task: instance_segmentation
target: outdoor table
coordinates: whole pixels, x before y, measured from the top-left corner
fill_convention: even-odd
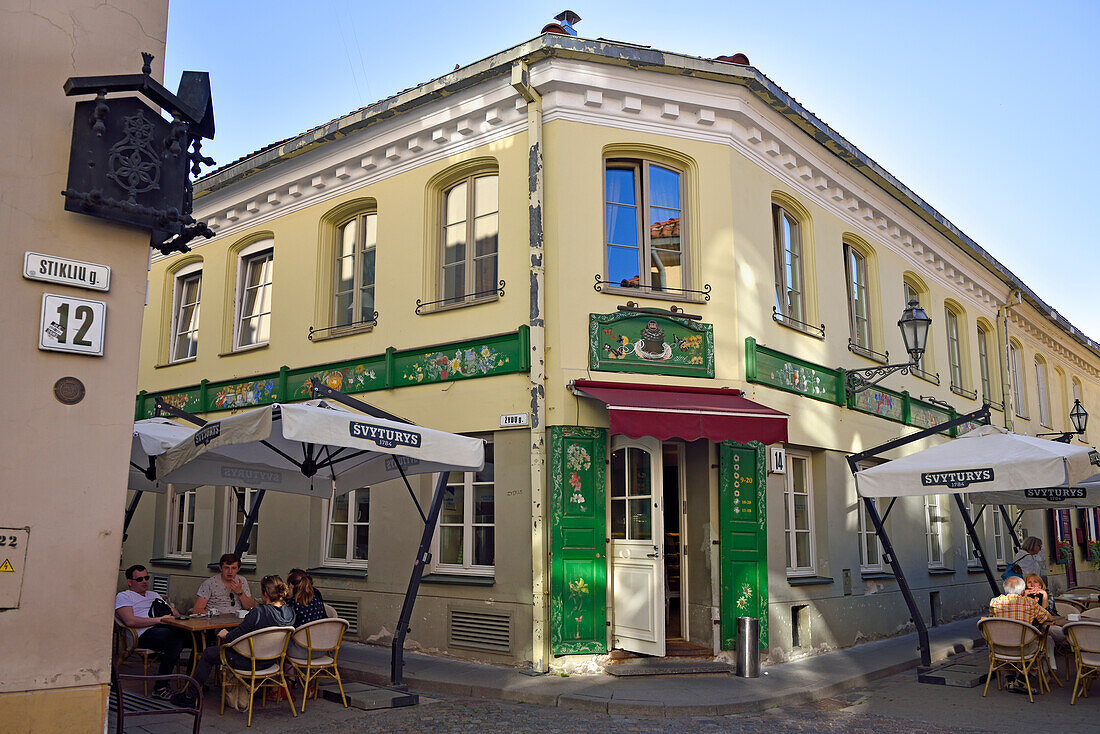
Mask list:
[[[232,614],[222,614],[210,617],[200,615],[186,618],[173,618],[162,621],[161,624],[188,631],[192,634],[193,642],[193,650],[190,674],[194,673],[198,661],[206,647],[206,632],[213,630],[228,629],[236,628],[241,622],[242,618]]]
[[[1060,595],[1061,598],[1084,604],[1086,608],[1100,604],[1100,600],[1098,600],[1098,594],[1067,594],[1069,593]]]

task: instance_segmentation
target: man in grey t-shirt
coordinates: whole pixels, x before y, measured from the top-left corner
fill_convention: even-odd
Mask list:
[[[222,556],[219,563],[221,573],[205,580],[198,590],[194,607],[194,614],[201,614],[213,611],[220,614],[252,609],[254,605],[247,580],[237,575],[240,569],[240,559],[236,554],[228,553]]]

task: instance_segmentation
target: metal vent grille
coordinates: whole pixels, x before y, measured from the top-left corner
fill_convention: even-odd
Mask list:
[[[349,624],[348,629],[346,634],[353,635],[358,633],[359,604],[357,600],[340,600],[330,599],[326,601],[336,610],[339,618],[346,620]]]
[[[511,616],[507,614],[450,610],[450,644],[456,647],[469,648],[501,653],[511,652],[512,624]]]
[[[155,592],[167,599],[169,595],[170,583],[171,576],[167,575],[151,574],[152,578],[151,588]]]

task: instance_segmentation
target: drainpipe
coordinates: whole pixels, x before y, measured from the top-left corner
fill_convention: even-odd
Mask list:
[[[533,611],[532,620],[532,670],[539,673],[547,673],[549,656],[549,629],[548,608],[549,572],[545,515],[546,481],[546,398],[545,394],[546,374],[544,262],[542,117],[542,98],[531,84],[527,62],[517,61],[511,67],[511,85],[527,103],[528,118],[529,197],[530,297],[530,412],[531,416],[530,439],[531,534]]]
[[[1010,382],[1008,319],[1008,311],[1023,303],[1021,290],[1015,290],[1009,296],[1008,302],[998,309],[997,319],[999,364],[1001,374],[1002,400],[1004,411],[1005,428],[1012,432],[1014,424],[1015,407],[1012,398],[1013,394]]]

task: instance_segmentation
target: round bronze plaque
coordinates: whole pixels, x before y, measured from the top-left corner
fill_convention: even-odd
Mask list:
[[[85,386],[78,378],[67,376],[59,379],[55,382],[53,391],[56,399],[63,404],[68,405],[74,405],[80,402],[84,399],[86,392]]]

